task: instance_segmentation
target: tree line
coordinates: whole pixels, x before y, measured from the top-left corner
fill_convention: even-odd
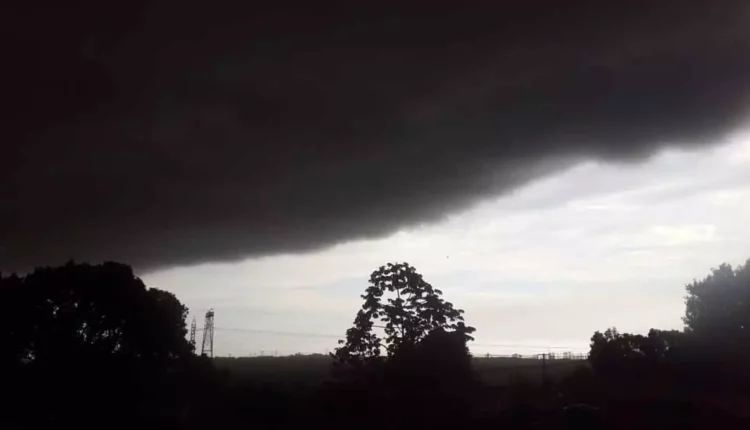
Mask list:
[[[112,262],[97,265],[69,263],[63,266],[39,268],[24,276],[0,275],[0,373],[3,395],[0,424],[21,428],[46,426],[107,427],[129,428],[145,424],[181,428],[251,424],[265,428],[312,426],[375,428],[390,427],[450,427],[487,424],[520,427],[543,423],[580,428],[620,423],[637,413],[639,425],[672,426],[689,417],[691,423],[720,422],[726,427],[743,418],[731,401],[750,393],[750,335],[750,263],[734,268],[725,264],[686,286],[685,330],[651,330],[646,334],[621,333],[615,328],[593,333],[589,360],[565,378],[537,383],[519,380],[509,381],[506,387],[490,387],[477,379],[468,347],[475,329],[465,323],[464,312],[443,298],[443,294],[407,263],[389,263],[374,271],[362,296],[363,304],[331,357],[331,378],[317,386],[288,386],[243,379],[215,367],[210,359],[198,356],[187,339],[186,308],[172,293],[145,286],[128,265]]]
[[[641,393],[645,396],[664,395],[680,398],[693,398],[699,396],[719,401],[729,396],[734,397],[750,394],[750,293],[750,261],[736,268],[723,263],[703,279],[686,284],[684,330],[661,330],[653,328],[645,335],[618,332],[617,328],[610,328],[602,332],[595,332],[591,339],[589,360],[596,375],[605,380],[612,390],[630,394]]]

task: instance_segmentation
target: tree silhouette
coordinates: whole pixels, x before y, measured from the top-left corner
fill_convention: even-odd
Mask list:
[[[683,321],[691,342],[689,358],[692,366],[701,369],[692,373],[712,376],[700,382],[701,386],[709,386],[722,390],[746,390],[750,385],[750,367],[746,366],[750,358],[750,259],[745,264],[735,268],[728,264],[723,264],[712,270],[708,276],[700,281],[696,280],[686,286],[686,309]]]
[[[701,335],[728,337],[732,340],[746,342],[750,341],[750,260],[745,264],[734,269],[728,264],[723,264],[716,268],[707,277],[700,281],[696,280],[686,286],[687,296],[685,301],[686,311],[683,320],[688,331]]]
[[[589,359],[595,369],[601,369],[634,364],[636,359],[641,363],[662,363],[666,360],[679,361],[684,364],[689,361],[694,365],[729,368],[735,364],[740,367],[750,355],[750,260],[734,270],[730,264],[722,264],[701,281],[695,280],[686,286],[687,295],[685,301],[684,332],[651,329],[647,336],[619,333],[614,327],[602,333],[597,331],[592,337]],[[680,358],[675,360],[678,353]]]
[[[685,333],[674,330],[665,331],[652,328],[646,336],[636,334],[620,333],[613,327],[602,333],[598,331],[591,337],[589,360],[594,368],[600,370],[608,370],[612,367],[621,367],[624,363],[631,364],[638,360],[645,365],[653,365],[661,363],[674,357],[675,355],[686,342]]]
[[[123,358],[161,360],[185,357],[191,353],[191,347],[185,340],[186,331],[185,318],[187,310],[172,293],[147,288],[128,265],[110,262],[99,265],[77,264],[72,263],[56,268],[40,268],[21,278],[14,276],[1,278],[0,290],[4,295],[12,297],[11,305],[3,309],[7,319],[0,334],[14,348],[8,353],[17,359],[32,363],[56,362],[63,356],[78,358],[116,356]]]
[[[473,377],[472,359],[466,343],[466,338],[463,333],[456,331],[449,332],[440,327],[429,332],[424,339],[415,345],[404,345],[388,364],[388,369],[395,376],[393,384],[410,385],[425,393],[440,397],[446,397],[452,394],[462,394],[466,388],[465,384],[471,382]]]
[[[646,336],[626,333],[622,334],[615,329],[593,333],[589,359],[595,374],[613,392],[642,395],[646,392],[654,394],[655,387],[668,388],[681,395],[689,393],[722,396],[746,392],[750,384],[750,369],[747,365],[750,355],[750,261],[736,268],[723,263],[702,280],[696,280],[686,286],[684,331],[664,331],[651,329]]]
[[[388,356],[392,356],[405,347],[413,347],[435,330],[441,330],[458,333],[466,341],[474,339],[469,335],[476,330],[464,324],[463,310],[453,308],[452,304],[443,300],[441,291],[432,287],[413,267],[406,263],[388,263],[372,273],[369,281],[370,285],[361,297],[365,300],[354,321],[354,325],[346,332],[346,340],[338,341],[342,346],[337,349],[334,355],[340,362],[351,363],[364,363],[380,358],[383,346]],[[383,339],[372,331],[377,322],[381,324],[385,334]]]
[[[0,355],[0,379],[13,395],[13,410],[20,421],[38,420],[37,424],[54,422],[96,423],[115,415],[117,410],[138,410],[140,414],[148,414],[173,408],[178,395],[165,395],[176,371],[186,368],[192,355],[192,348],[185,338],[186,332],[185,318],[187,310],[171,293],[147,288],[128,265],[110,262],[98,265],[76,264],[71,262],[61,267],[40,268],[24,276],[0,276]],[[133,413],[120,420],[135,419],[137,414]]]

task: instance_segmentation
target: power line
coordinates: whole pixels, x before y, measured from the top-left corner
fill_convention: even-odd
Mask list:
[[[272,334],[285,336],[308,337],[330,338],[334,338],[338,339],[343,337],[339,335],[323,334],[314,333],[292,332],[259,329],[241,328],[215,327],[214,330],[226,331],[230,331],[247,332],[263,334]]]
[[[489,344],[475,343],[471,343],[470,346],[493,347],[510,347],[517,348],[521,347],[528,348],[558,349],[582,349],[581,346],[552,346],[536,345],[514,344]]]
[[[302,337],[326,338],[335,339],[341,339],[345,336],[331,334],[327,334],[304,332],[292,332],[249,328],[227,327],[214,327],[214,330],[223,331],[230,331],[263,334],[270,334],[283,336]],[[560,346],[513,344],[479,343],[472,342],[469,346],[480,347],[492,347],[525,348],[556,349],[585,349],[580,346]],[[374,326],[378,328],[384,328],[381,326]]]

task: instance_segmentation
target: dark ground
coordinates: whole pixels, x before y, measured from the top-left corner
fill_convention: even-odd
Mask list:
[[[213,363],[219,369],[226,369],[234,376],[251,379],[258,381],[310,385],[318,384],[329,379],[331,375],[331,358],[322,354],[304,354],[288,356],[228,357],[215,357]],[[540,383],[545,372],[541,359],[501,357],[474,357],[472,363],[479,380],[489,385],[500,386],[508,385],[511,381],[523,380],[535,383]],[[558,381],[568,376],[581,367],[589,367],[588,361],[582,360],[556,359],[546,361],[546,376],[551,380]]]

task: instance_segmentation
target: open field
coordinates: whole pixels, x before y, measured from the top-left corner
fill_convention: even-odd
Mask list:
[[[320,354],[275,357],[271,356],[251,357],[217,357],[213,359],[217,368],[226,370],[234,376],[249,378],[259,381],[309,385],[319,383],[329,379],[331,360],[328,356]],[[474,366],[480,379],[489,384],[496,385],[505,385],[513,379],[524,379],[540,381],[545,370],[548,377],[554,379],[560,379],[568,375],[581,366],[589,366],[585,360],[548,360],[543,368],[543,360],[532,358],[491,357],[474,357]]]

